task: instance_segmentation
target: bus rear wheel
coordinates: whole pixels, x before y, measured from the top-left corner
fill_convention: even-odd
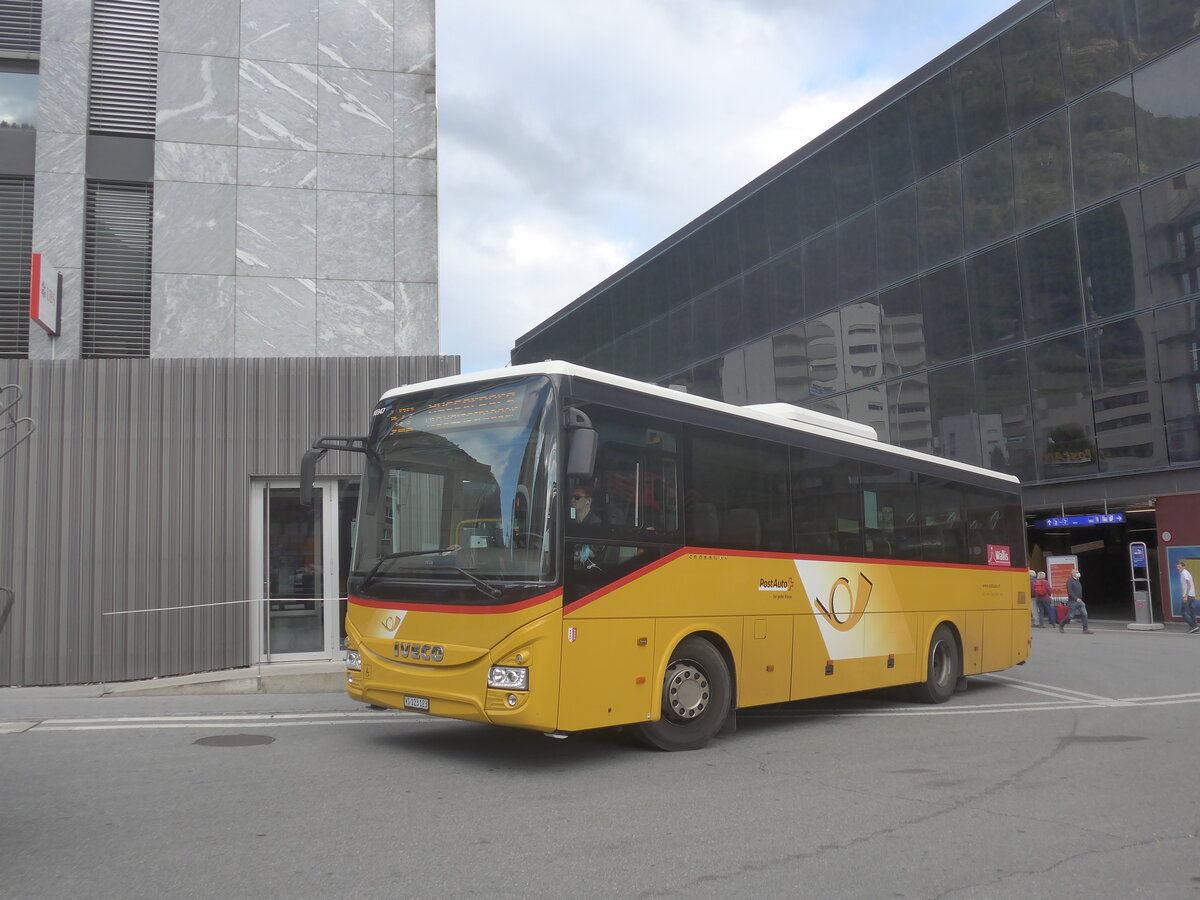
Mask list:
[[[914,685],[912,693],[915,700],[925,703],[943,703],[950,699],[955,693],[962,670],[961,653],[952,629],[947,624],[941,624],[935,630],[929,646],[925,680]]]
[[[639,727],[640,736],[650,746],[667,751],[683,751],[703,748],[723,725],[731,707],[732,683],[728,667],[722,654],[707,640],[693,636],[682,641],[675,650],[665,672],[661,695],[661,718],[656,722],[642,723]]]

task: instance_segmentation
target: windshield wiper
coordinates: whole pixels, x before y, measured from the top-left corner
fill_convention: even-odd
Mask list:
[[[384,562],[396,559],[427,555],[446,555],[457,552],[462,549],[460,545],[456,544],[447,547],[427,550],[414,550],[394,552],[381,556],[358,585],[359,589],[363,589],[374,579]]]
[[[502,595],[502,591],[498,588],[492,585],[475,575],[466,569],[456,565],[449,567],[460,573],[470,580],[481,592],[493,599],[497,599]]]

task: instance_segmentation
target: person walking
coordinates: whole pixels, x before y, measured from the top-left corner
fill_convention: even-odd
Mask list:
[[[1081,618],[1083,633],[1091,635],[1095,633],[1089,628],[1089,623],[1086,605],[1083,599],[1080,570],[1075,569],[1067,583],[1068,603],[1068,616],[1058,625],[1060,633],[1064,633],[1066,625],[1074,615],[1078,612]]]
[[[1200,632],[1195,611],[1196,589],[1194,578],[1183,562],[1179,561],[1176,566],[1180,574],[1181,598],[1182,596],[1181,611],[1182,615],[1189,627],[1189,633],[1195,633]]]
[[[1042,627],[1043,620],[1052,627],[1056,624],[1055,614],[1051,600],[1051,593],[1049,583],[1044,572],[1037,572],[1036,576],[1031,570],[1030,574],[1034,576],[1031,590],[1038,613],[1038,627]]]
[[[1036,582],[1036,573],[1032,568],[1028,572],[1030,580],[1030,589],[1029,593],[1031,620],[1031,627],[1042,627],[1040,604],[1037,603],[1034,589]]]

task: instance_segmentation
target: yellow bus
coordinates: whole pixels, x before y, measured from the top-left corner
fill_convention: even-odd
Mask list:
[[[610,726],[631,726],[652,746],[667,750],[697,749],[735,722],[736,709],[905,684],[925,702],[946,702],[971,674],[1003,670],[1028,658],[1030,619],[1019,485],[1013,477],[880,443],[871,428],[785,404],[738,407],[555,361],[409,385],[386,393],[373,410],[369,436],[318,438],[304,461],[302,482],[310,485],[316,461],[330,448],[365,453],[346,619],[349,695],[368,704],[561,735]]]

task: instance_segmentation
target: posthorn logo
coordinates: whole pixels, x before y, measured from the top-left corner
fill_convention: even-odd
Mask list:
[[[862,618],[865,613],[874,585],[861,571],[858,576],[857,590],[852,591],[849,579],[842,577],[836,579],[830,588],[827,602],[817,596],[813,601],[817,611],[837,631],[846,632],[853,628]]]

